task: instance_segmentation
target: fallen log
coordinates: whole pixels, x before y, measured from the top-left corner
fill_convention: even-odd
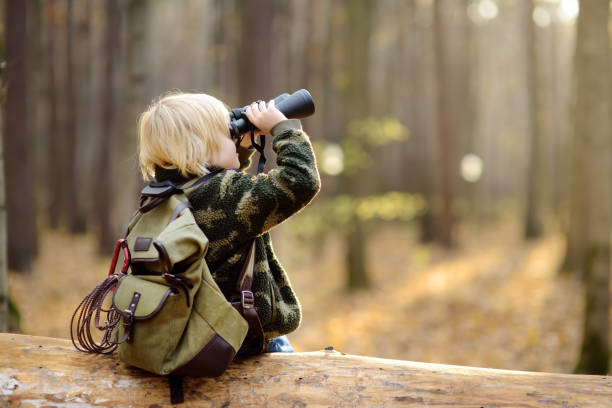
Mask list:
[[[185,407],[254,407],[271,406],[294,407],[319,406],[441,406],[464,407],[612,407],[612,377],[524,372],[421,363],[348,355],[332,350],[302,353],[273,353],[235,361],[221,377],[214,379],[185,379]],[[159,407],[170,405],[167,379],[125,365],[111,356],[89,355],[76,351],[68,340],[0,333],[0,407],[48,406]]]

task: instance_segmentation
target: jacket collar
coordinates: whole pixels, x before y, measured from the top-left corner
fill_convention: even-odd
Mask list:
[[[179,170],[175,168],[165,168],[155,165],[155,180],[159,182],[164,181],[170,181],[177,185],[182,184],[190,180],[192,180],[198,176],[192,174],[188,174],[187,177],[183,176]],[[221,169],[219,166],[210,165],[206,167],[210,172]]]

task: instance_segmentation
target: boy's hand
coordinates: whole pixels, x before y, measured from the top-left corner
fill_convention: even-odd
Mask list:
[[[287,119],[286,116],[275,107],[274,100],[271,100],[267,105],[263,102],[253,104],[247,108],[246,115],[251,123],[260,130],[259,134],[270,136],[270,132],[273,127],[280,122]]]

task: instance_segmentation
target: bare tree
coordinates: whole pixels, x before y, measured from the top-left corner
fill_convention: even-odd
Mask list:
[[[9,318],[8,307],[8,295],[7,272],[7,253],[6,249],[7,245],[6,202],[4,168],[4,158],[2,144],[2,114],[0,110],[0,332],[7,332],[9,326],[8,322]],[[2,83],[0,78],[0,87]]]
[[[8,267],[13,270],[24,271],[28,270],[37,251],[36,212],[34,189],[30,164],[30,152],[28,148],[27,125],[27,71],[26,2],[19,0],[10,0],[6,2],[5,23],[5,66],[3,81],[5,119],[3,126],[5,160],[6,188],[8,244]]]
[[[371,27],[371,14],[373,3],[367,0],[352,0],[347,2],[348,22],[348,37],[346,41],[346,47],[347,55],[345,68],[350,82],[348,86],[344,103],[346,107],[345,118],[346,116],[347,131],[352,122],[365,118],[369,115],[368,74],[369,50]],[[367,270],[366,247],[366,237],[363,222],[355,212],[353,212],[346,232],[347,236],[347,285],[349,289],[357,289],[369,287],[370,283]],[[364,194],[362,172],[346,170],[344,183],[346,192],[353,197],[359,197]]]
[[[421,242],[430,242],[434,240],[436,235],[432,202],[434,201],[435,185],[435,150],[432,142],[435,138],[435,108],[434,69],[433,36],[430,27],[432,15],[430,6],[424,7],[415,2],[412,29],[409,33],[409,67],[412,67],[413,72],[409,79],[413,91],[408,94],[413,98],[410,119],[411,134],[414,139],[414,154],[407,160],[408,174],[419,174],[413,182],[415,190],[424,195],[430,204],[424,214],[419,217],[420,237]],[[409,190],[409,184],[404,187]],[[407,183],[409,178],[405,177]]]
[[[95,161],[92,157],[98,149],[93,148],[95,141],[94,135],[96,126],[94,118],[94,110],[98,109],[94,102],[95,98],[92,70],[94,65],[91,61],[95,54],[93,50],[93,25],[91,21],[94,9],[92,0],[84,0],[75,3],[74,25],[72,29],[74,38],[73,55],[72,61],[75,80],[78,85],[74,90],[78,115],[74,116],[76,133],[75,144],[76,153],[74,159],[74,180],[77,192],[88,191],[95,168]],[[92,219],[86,215],[92,213],[94,197],[89,194],[77,194],[77,201],[74,205],[75,212],[69,219],[69,225],[72,232],[80,233],[86,231]]]
[[[99,225],[98,245],[100,252],[105,253],[112,250],[113,241],[118,237],[113,227],[112,216],[112,204],[115,197],[116,177],[113,165],[117,126],[116,97],[116,85],[115,81],[118,50],[120,44],[119,37],[120,10],[117,0],[107,0],[106,5],[105,48],[105,57],[103,77],[102,98],[103,111],[102,118],[102,131],[99,136],[101,149],[98,164],[98,177],[94,192],[96,199],[96,214]]]
[[[56,47],[55,35],[57,15],[57,0],[50,0],[45,3],[43,15],[44,43],[45,56],[44,60],[46,75],[45,80],[47,113],[46,126],[47,139],[46,152],[47,157],[45,182],[46,186],[46,206],[49,226],[56,229],[59,225],[62,196],[61,184],[58,176],[61,172],[60,138],[61,132],[59,128],[59,99],[57,89],[57,82],[55,65]]]
[[[529,169],[527,173],[527,203],[524,236],[528,238],[536,238],[542,234],[542,222],[541,218],[542,178],[542,130],[540,124],[540,116],[541,100],[538,78],[538,57],[535,28],[532,16],[535,5],[534,0],[526,0],[525,6],[527,35],[525,36],[528,53],[526,67],[528,102],[530,141]]]
[[[274,13],[274,2],[270,0],[248,0],[242,2],[240,7],[241,23],[241,53],[239,61],[240,68],[239,77],[241,101],[248,102],[269,97],[276,96],[271,94],[272,90],[271,63],[271,49],[270,44],[274,43],[272,35],[272,25]]]
[[[67,199],[64,202],[64,212],[70,231],[74,233],[84,232],[85,228],[84,218],[81,213],[79,203],[78,185],[77,134],[77,125],[79,116],[85,113],[81,106],[77,104],[78,95],[75,85],[75,78],[76,74],[75,69],[76,64],[73,54],[75,34],[74,13],[74,5],[73,0],[67,0],[66,9],[67,16],[66,23],[66,65],[67,69],[66,82],[66,100],[67,104],[66,131],[65,136],[67,153],[66,151],[67,162],[65,166],[65,175],[63,178],[66,188]]]
[[[608,32],[609,5],[607,1],[586,1],[581,3],[578,25],[575,60],[576,68],[576,117],[573,152],[576,156],[574,164],[582,166],[583,171],[574,177],[574,182],[584,185],[585,212],[581,213],[571,213],[571,217],[577,217],[586,227],[584,251],[580,256],[586,282],[586,302],[583,337],[580,358],[575,372],[598,374],[608,374],[610,353],[609,345],[610,271],[611,264],[610,247],[610,232],[612,228],[612,186],[608,178],[612,173],[612,142],[610,136],[612,129],[610,114],[611,93],[610,84],[610,48]]]
[[[123,72],[123,89],[125,93],[125,104],[121,112],[120,122],[121,128],[118,140],[120,147],[117,153],[117,168],[122,176],[116,186],[117,195],[114,204],[115,211],[118,215],[115,219],[118,227],[126,223],[137,204],[137,198],[141,185],[137,162],[134,158],[134,153],[137,149],[137,121],[139,113],[143,112],[146,106],[145,85],[147,77],[147,69],[145,55],[145,44],[148,16],[148,9],[150,2],[146,0],[130,0],[125,4],[126,10],[125,65]]]
[[[449,86],[447,62],[445,23],[445,2],[441,0],[434,0],[434,32],[435,66],[437,90],[436,94],[438,145],[438,163],[439,191],[442,201],[442,212],[439,222],[439,240],[445,246],[450,248],[453,244],[453,216],[452,211],[453,189],[452,165],[453,139],[449,106],[450,98],[447,92]]]
[[[43,0],[27,0],[27,32],[28,42],[27,46],[28,60],[34,62],[28,64],[27,81],[27,94],[28,141],[34,179],[44,181],[35,183],[35,187],[37,202],[39,206],[38,211],[43,210],[39,207],[44,201],[40,199],[40,191],[44,191],[42,187],[45,180],[46,170],[43,165],[46,161],[46,152],[45,148],[47,137],[45,121],[46,107],[46,102],[44,81],[46,77],[45,60],[42,37],[43,31]]]
[[[270,44],[274,43],[272,32],[274,13],[274,2],[270,0],[247,0],[241,2],[240,8],[241,24],[241,51],[238,61],[239,65],[240,103],[245,104],[257,100],[268,100],[275,96],[274,94],[271,61],[271,49]],[[266,170],[270,169],[274,161],[274,153],[270,142],[266,144],[265,151],[267,160]]]
[[[575,112],[574,133],[570,148],[571,156],[570,186],[569,203],[569,224],[567,234],[567,243],[565,256],[560,273],[575,273],[584,279],[583,259],[586,252],[587,234],[587,225],[585,218],[588,212],[586,175],[584,165],[589,159],[583,152],[582,130],[583,122],[578,123],[579,110],[584,108],[577,99],[574,106]],[[579,61],[578,46],[577,42],[575,59],[576,68],[576,93],[579,85],[578,69],[584,70],[584,61]],[[585,29],[583,24],[580,41],[584,41]]]

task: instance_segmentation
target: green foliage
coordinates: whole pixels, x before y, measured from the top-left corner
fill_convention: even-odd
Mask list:
[[[386,221],[390,221],[397,220],[407,222],[423,214],[426,208],[426,201],[422,196],[415,194],[410,194],[398,192],[390,192],[383,195],[367,197],[360,199],[356,207],[356,212],[358,217],[363,220],[367,220],[380,219]]]
[[[309,206],[309,210],[299,214],[290,221],[292,231],[305,238],[323,234],[333,229],[346,229],[355,216],[365,222],[390,221],[409,222],[425,213],[428,204],[422,195],[399,192],[389,192],[381,195],[356,198],[346,195],[340,195],[332,199],[316,201]]]
[[[347,128],[347,135],[349,139],[363,143],[369,146],[382,146],[394,141],[401,141],[405,139],[407,135],[407,128],[399,122],[396,118],[390,116],[380,117],[369,117],[364,119],[354,120],[348,123]]]
[[[344,165],[345,171],[352,173],[370,168],[372,161],[369,152],[372,148],[383,146],[392,142],[405,140],[409,134],[408,129],[395,118],[390,116],[382,117],[369,117],[350,121],[347,125],[346,138],[343,140],[341,145],[344,152]]]

